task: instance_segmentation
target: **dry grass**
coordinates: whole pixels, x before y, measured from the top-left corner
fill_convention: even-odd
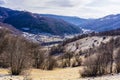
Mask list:
[[[6,69],[0,69],[0,75],[7,75],[9,71]]]
[[[35,69],[32,70],[31,77],[35,80],[41,80],[39,79],[44,80],[74,80],[79,78],[79,71],[80,67],[76,67],[78,68],[71,68],[61,69],[57,69],[50,71],[46,71]]]
[[[31,80],[120,80],[120,74],[110,75],[106,75],[101,77],[91,78],[79,78],[79,70],[83,68],[79,67],[76,67],[74,68],[69,68],[61,69],[57,69],[50,71],[45,71],[37,69],[32,69],[31,72],[31,76],[29,76],[33,79]],[[11,78],[12,77],[6,76],[3,78],[1,78],[1,75],[7,75],[8,74],[8,70],[6,69],[0,69],[0,80],[8,80],[12,79],[13,80],[22,80],[24,79],[20,76],[15,76]]]
[[[79,73],[80,67],[75,67],[77,68],[69,68],[59,69],[55,69],[50,71],[46,70],[47,71],[38,69],[32,69],[31,72],[30,76],[32,79],[33,80],[74,80],[79,79],[80,75],[79,77]],[[8,70],[6,69],[0,69],[0,75],[7,74],[8,74]]]

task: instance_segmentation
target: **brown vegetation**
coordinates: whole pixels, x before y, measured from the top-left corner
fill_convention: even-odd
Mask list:
[[[85,62],[84,63],[85,68],[83,72],[80,74],[84,77],[99,76],[101,75],[108,74],[115,72],[113,69],[114,65],[112,64],[115,63],[116,65],[116,69],[115,67],[117,74],[119,71],[120,67],[119,63],[120,65],[120,60],[119,56],[120,58],[119,54],[120,50],[117,51],[116,55],[117,55],[115,58],[114,54],[115,56],[115,52],[113,52],[117,49],[120,49],[119,46],[120,48],[119,44],[120,46],[120,42],[118,42],[120,39],[119,37],[115,39],[111,39],[108,43],[101,43],[101,45],[97,48],[96,48],[94,53],[96,53],[94,57],[93,56],[93,55],[87,58]]]
[[[44,69],[43,66],[44,64],[45,69],[47,69],[52,70],[55,63],[54,59],[50,56],[47,57],[45,56],[50,54],[48,52],[46,55],[46,51],[43,51],[39,44],[31,42],[20,36],[12,34],[9,30],[6,29],[6,30],[1,29],[0,34],[0,39],[1,43],[0,44],[0,67],[10,67],[10,71],[12,75],[19,75],[23,70],[28,69],[32,67]]]

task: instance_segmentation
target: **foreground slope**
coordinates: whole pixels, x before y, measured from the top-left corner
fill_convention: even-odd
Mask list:
[[[52,71],[46,71],[35,69],[29,70],[31,71],[30,75],[27,75],[28,79],[29,78],[33,80],[119,80],[120,78],[120,74],[118,74],[110,75],[112,74],[108,75],[99,77],[85,78],[81,78],[79,74],[79,69],[80,71],[81,67],[77,67],[73,68],[69,68],[61,69],[56,69]],[[0,77],[1,75],[0,80],[6,80],[10,79],[15,80],[24,80],[22,79],[26,77],[26,76],[12,76],[12,78],[9,74],[7,69],[0,69]]]

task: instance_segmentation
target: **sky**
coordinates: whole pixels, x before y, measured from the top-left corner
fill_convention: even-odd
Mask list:
[[[0,0],[0,6],[6,7],[8,8],[20,10],[24,10],[29,11],[34,13],[51,14],[63,15],[68,16],[77,16],[83,18],[99,18],[107,15],[114,14],[119,14],[120,12],[120,0]]]

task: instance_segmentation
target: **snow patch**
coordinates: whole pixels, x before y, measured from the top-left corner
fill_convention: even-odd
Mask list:
[[[85,29],[81,28],[83,32],[83,33],[87,34],[85,33],[89,33],[93,32],[93,30]]]
[[[25,27],[27,28],[22,28],[22,29],[27,31],[31,29],[29,28]]]
[[[0,30],[2,28],[0,25]]]

